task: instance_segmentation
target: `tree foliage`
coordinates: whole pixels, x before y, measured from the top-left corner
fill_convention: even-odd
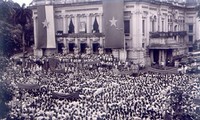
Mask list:
[[[9,2],[4,2],[0,3],[0,45],[0,53],[6,56],[10,56],[11,55],[22,51],[23,43],[23,41],[26,46],[26,47],[30,47],[30,40],[33,40],[33,27],[31,18],[32,14],[31,15],[31,10],[27,8],[26,9],[24,4],[21,8],[19,4],[12,2],[7,1]],[[27,14],[23,13],[23,10],[28,11],[29,15],[27,16]],[[27,20],[27,17],[29,18],[29,22],[25,21],[25,17]],[[24,41],[23,39],[24,37]]]
[[[8,103],[11,99],[12,101],[12,96],[13,96],[12,92],[9,88],[7,82],[6,84],[6,79],[4,82],[2,79],[3,73],[6,69],[8,62],[8,60],[4,57],[0,57],[0,119],[2,119],[6,117],[9,111],[9,108],[7,104],[5,103]]]

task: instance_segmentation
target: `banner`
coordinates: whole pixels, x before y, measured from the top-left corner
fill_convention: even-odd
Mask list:
[[[18,88],[25,89],[39,89],[41,87],[37,84],[27,84],[21,83],[17,83]]]
[[[37,28],[36,26],[37,30],[36,29],[37,33],[37,38],[36,47],[37,49],[46,48],[56,48],[55,31],[54,14],[54,10],[52,5],[44,6],[43,4],[42,6],[38,6],[37,9]]]
[[[104,25],[102,25],[106,27],[104,29],[105,37],[105,48],[124,48],[124,0],[103,0],[103,13],[104,11],[103,17]]]

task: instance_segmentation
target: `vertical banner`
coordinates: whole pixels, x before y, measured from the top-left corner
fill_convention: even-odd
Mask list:
[[[38,20],[37,27],[38,25],[37,34],[37,41],[38,39],[36,46],[37,49],[46,48],[56,48],[55,30],[54,15],[54,10],[52,5],[46,5],[48,6],[43,5],[42,6],[38,6],[37,9]]]
[[[105,48],[124,48],[124,0],[103,0],[103,19],[104,23],[105,43]]]
[[[45,11],[45,6],[38,6],[37,9],[37,20],[38,18],[37,24],[37,28],[36,26],[37,30],[36,29],[37,33],[37,40],[36,47],[37,49],[46,48],[47,44],[47,31],[46,26],[43,25],[43,21],[44,22],[46,18]]]

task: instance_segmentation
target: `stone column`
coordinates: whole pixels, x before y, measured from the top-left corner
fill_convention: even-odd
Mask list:
[[[152,50],[150,51],[151,63],[151,64],[155,62],[154,59],[154,54]]]
[[[75,33],[78,33],[78,15],[76,15],[78,14],[74,15],[75,19],[74,25],[75,23],[74,27],[75,25]],[[75,38],[75,44],[78,48],[79,47],[78,38]]]
[[[90,19],[90,14],[86,14],[87,28],[87,33],[91,33],[90,23],[91,19],[90,21],[91,17]],[[90,49],[90,38],[89,37],[85,38],[87,39],[87,44]]]
[[[162,50],[159,50],[159,65],[161,65],[162,59]]]
[[[102,33],[103,33],[102,26],[103,28],[103,23],[102,22],[103,20],[102,15],[104,14],[100,13],[99,14],[99,32]],[[103,44],[103,37],[98,38],[100,39],[100,43],[99,41],[101,47],[105,46]]]
[[[37,44],[37,29],[36,31],[37,27],[37,16],[33,16],[34,29],[34,41],[35,45]],[[36,46],[35,46],[35,47],[36,47]]]
[[[78,38],[75,38],[75,44],[78,48],[79,46]]]
[[[100,37],[100,42],[99,43],[102,48],[104,46],[104,42],[103,37]]]
[[[100,13],[99,14],[99,32],[102,33],[102,26],[103,28],[102,21],[102,15],[104,14]]]
[[[68,42],[66,38],[63,38],[64,47],[67,49],[68,49]]]
[[[67,27],[66,20],[66,16],[64,15],[62,15],[63,21],[63,33],[67,33]]]
[[[132,16],[131,14],[130,27],[130,32],[132,33],[130,33],[132,37],[133,38],[132,40],[132,48],[135,48],[136,47],[135,42],[133,39],[134,39],[135,39],[136,35],[136,30],[132,28],[135,28],[136,23],[135,25],[136,21],[135,11],[131,11]],[[135,19],[134,20],[134,18],[135,18]]]
[[[90,24],[90,15],[88,14],[86,14],[87,26],[87,33],[91,33]]]
[[[87,38],[87,44],[90,49],[90,38]]]
[[[75,20],[73,21],[75,21],[74,23],[75,25],[74,24],[75,28],[75,33],[78,33],[78,16],[76,15],[74,15]]]
[[[142,32],[142,15],[141,11],[138,11],[137,15],[138,17],[138,27],[137,25],[138,29],[139,34],[138,32],[139,35],[138,38],[138,48],[141,49],[142,47],[142,35],[143,37]]]

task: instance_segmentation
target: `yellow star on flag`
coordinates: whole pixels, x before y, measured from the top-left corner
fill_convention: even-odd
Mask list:
[[[117,21],[114,17],[113,15],[113,18],[110,20],[109,21],[111,22],[111,26],[115,26],[116,28],[116,23]]]
[[[49,22],[47,22],[46,18],[44,22],[42,22],[44,29],[46,27],[47,28],[49,24]]]

